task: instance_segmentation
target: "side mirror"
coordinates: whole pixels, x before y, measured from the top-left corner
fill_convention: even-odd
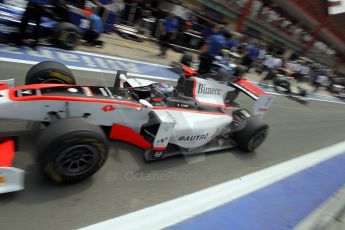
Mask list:
[[[143,99],[140,99],[139,102],[142,106],[144,108],[151,108],[154,106],[151,104],[147,101]]]

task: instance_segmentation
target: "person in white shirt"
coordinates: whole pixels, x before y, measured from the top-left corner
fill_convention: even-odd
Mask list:
[[[300,76],[301,74],[300,78],[302,79],[306,77],[308,74],[309,76],[310,70],[309,65],[308,67],[305,63],[303,66],[302,64],[302,67],[300,71]]]
[[[269,57],[265,60],[264,65],[268,71],[267,75],[262,79],[260,80],[260,84],[265,84],[268,80],[272,80],[275,75],[275,70],[281,67],[282,67],[283,63],[282,59],[278,56],[274,57],[275,56],[270,56],[272,57]]]
[[[315,84],[314,93],[318,91],[319,87],[323,85],[328,79],[328,76],[327,78],[326,74],[321,73],[316,77]]]
[[[292,76],[293,77],[298,81],[301,81],[302,75],[301,76],[301,71],[303,67],[303,66],[298,60],[295,64],[293,69],[294,73]]]

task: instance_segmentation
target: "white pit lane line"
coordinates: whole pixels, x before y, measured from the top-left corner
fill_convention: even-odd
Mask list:
[[[272,184],[299,172],[314,166],[322,162],[337,156],[344,154],[345,146],[345,141],[335,145],[321,149],[311,153],[302,156],[267,168],[247,175],[203,190],[169,201],[150,207],[102,222],[82,228],[80,230],[103,230],[110,229],[133,230],[137,229],[144,230],[148,230],[163,229],[215,208]]]
[[[84,67],[79,67],[67,65],[67,67],[71,69],[72,70],[76,70],[93,72],[100,73],[116,74],[116,71],[110,71],[92,68]],[[31,61],[15,59],[7,58],[0,57],[0,61],[15,63],[25,64],[30,65],[34,65],[40,63],[36,61]],[[176,82],[177,80],[169,78],[163,77],[159,77],[148,75],[133,73],[128,72],[128,74],[129,76],[146,78],[152,79],[163,80],[167,80]],[[120,59],[122,60],[131,61],[133,60],[127,59]],[[145,64],[155,65],[158,66],[158,64],[154,64],[146,63]],[[166,68],[169,66],[161,66]]]
[[[98,57],[110,58],[116,60],[120,60],[127,61],[135,63],[141,63],[159,67],[168,68],[171,66],[167,66],[153,63],[144,62],[128,59],[109,56],[105,55],[88,53],[89,52],[75,51],[75,53],[92,55]],[[73,70],[85,71],[96,72],[101,73],[116,74],[116,71],[111,71],[99,69],[84,67],[80,67],[67,65],[67,67]],[[141,74],[133,73],[129,72],[128,74],[129,76],[146,78],[151,79],[162,80],[166,80],[174,82],[177,82],[177,79],[173,79],[165,77],[160,77]],[[35,61],[31,61],[16,59],[0,57],[0,61],[23,64],[34,65],[40,62]],[[345,102],[331,100],[312,98],[307,98],[308,100],[326,102],[338,104],[345,104]],[[268,92],[268,94],[280,96],[286,96],[286,95],[278,93],[272,92]],[[319,96],[331,98],[331,96],[329,96],[319,95]],[[257,84],[257,82],[249,82]]]

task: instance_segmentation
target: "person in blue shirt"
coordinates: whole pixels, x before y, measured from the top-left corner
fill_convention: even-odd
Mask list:
[[[212,63],[215,59],[215,57],[219,55],[222,49],[226,47],[226,39],[222,33],[221,32],[221,27],[220,25],[216,25],[213,30],[213,35],[209,36],[201,48],[199,52],[199,58],[200,62],[198,70],[199,74],[204,74],[210,72],[211,67]]]
[[[31,45],[34,49],[37,45],[40,34],[41,20],[42,17],[46,17],[54,19],[60,21],[69,21],[68,14],[68,10],[66,5],[63,0],[29,0],[26,10],[23,14],[19,28],[19,32],[18,37],[16,41],[17,45],[22,45],[25,37],[29,21],[34,21],[36,24],[33,33],[34,42]],[[54,8],[47,8],[46,5],[50,5]]]
[[[260,53],[260,50],[256,47],[254,43],[252,44],[248,44],[245,49],[245,53],[244,53],[242,62],[241,64],[247,67],[247,72],[249,72],[251,67],[252,67],[253,62],[256,60]]]
[[[230,37],[227,43],[227,46],[229,50],[235,49],[240,43],[239,39],[234,39],[231,37]]]
[[[76,7],[79,8],[84,9],[84,8],[86,4],[86,0],[65,0],[70,3]],[[92,3],[99,7],[102,7],[103,6],[102,2],[104,2],[104,0],[100,2],[101,1],[95,0],[90,0]],[[107,1],[105,2],[109,2],[111,1]]]
[[[179,25],[178,21],[176,18],[174,13],[169,13],[168,17],[165,18],[162,25],[161,29],[160,42],[160,47],[161,51],[159,55],[159,56],[164,57],[166,56],[166,52],[170,45],[169,43],[176,39],[177,30]]]

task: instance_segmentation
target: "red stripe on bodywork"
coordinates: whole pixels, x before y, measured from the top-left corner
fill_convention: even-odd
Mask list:
[[[109,138],[112,139],[126,142],[137,146],[141,148],[146,149],[151,148],[151,143],[147,141],[144,137],[137,133],[132,129],[126,126],[125,126],[118,124],[113,124],[112,127]]]
[[[137,108],[140,108],[141,106],[139,103],[110,99],[94,98],[84,97],[56,96],[52,95],[48,95],[40,96],[42,95],[37,95],[22,97],[17,97],[15,94],[17,90],[21,90],[30,89],[39,90],[39,89],[55,87],[71,86],[72,85],[60,84],[34,84],[32,85],[27,85],[13,88],[9,90],[9,99],[13,101],[34,101],[41,100],[62,101],[74,101],[87,102],[100,103],[113,104],[124,105]]]
[[[198,110],[186,109],[175,107],[167,107],[155,106],[154,105],[153,110],[159,110],[176,111],[190,113],[206,114],[211,115],[216,115],[227,116],[229,115],[223,112],[214,112],[204,111]],[[223,108],[229,109],[232,107],[225,107]]]
[[[183,72],[184,70],[184,74],[186,77],[190,77],[194,75],[197,75],[198,73],[189,67],[187,66],[182,66]]]
[[[152,150],[157,151],[165,151],[166,149],[166,147],[153,147]]]
[[[0,167],[11,167],[12,165],[15,154],[15,148],[14,141],[12,140],[7,140],[3,142],[2,143],[0,139]]]
[[[4,90],[9,88],[8,87],[7,84],[0,83],[0,90]]]
[[[251,93],[252,93],[257,96],[263,95],[267,95],[267,93],[263,90],[260,88],[256,86],[244,79],[240,79],[240,80],[236,82],[237,84],[247,90]]]
[[[90,17],[91,16],[93,15],[93,12],[92,12],[87,9],[82,9],[81,12]]]
[[[196,97],[196,91],[197,79],[195,78],[193,78],[194,84],[193,83],[192,95],[195,100]]]

